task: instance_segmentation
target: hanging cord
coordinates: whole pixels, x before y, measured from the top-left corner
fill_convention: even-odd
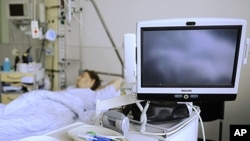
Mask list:
[[[159,133],[151,132],[147,132],[145,128],[146,128],[145,126],[147,123],[146,119],[147,121],[146,113],[148,109],[149,104],[149,100],[147,104],[144,108],[143,108],[141,104],[137,101],[136,104],[137,106],[140,110],[142,112],[140,122],[142,125],[141,124],[141,128],[140,132],[136,132],[132,131],[131,132],[135,133],[139,133],[147,135],[156,136],[163,136],[167,137],[176,133],[182,129],[192,121],[193,121],[195,117],[196,118],[194,115],[192,118],[185,122],[180,126],[168,132],[157,132]],[[203,135],[203,141],[205,141],[205,135],[203,123],[201,118],[199,114],[200,112],[198,107],[196,106],[192,106],[194,105],[187,104],[187,106],[190,106],[194,111],[197,115],[201,123]]]
[[[94,0],[90,0],[90,1],[92,4],[102,24],[109,39],[111,43],[118,58],[122,67],[122,76],[124,76],[123,72],[124,73],[123,69],[124,71],[124,65],[121,57],[112,38],[110,32],[109,32],[106,24],[105,21],[104,21],[102,16]]]
[[[34,16],[33,14],[33,20],[36,20],[36,0],[34,0],[33,3],[33,12]]]
[[[140,109],[141,113],[140,119],[141,125],[140,133],[141,132],[145,132],[146,128],[147,121],[147,117],[146,113],[149,107],[149,103],[151,102],[147,101],[146,106],[145,105],[144,109],[139,101],[136,101],[136,104],[139,109]]]
[[[205,131],[202,118],[201,118],[200,114],[200,110],[199,107],[193,105],[189,103],[186,103],[187,106],[192,108],[194,111],[194,113],[195,111],[198,116],[200,123],[202,132],[203,140],[204,141],[206,141]],[[198,108],[199,110],[197,110]]]

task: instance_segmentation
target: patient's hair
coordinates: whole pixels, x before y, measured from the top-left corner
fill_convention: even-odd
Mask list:
[[[92,90],[96,90],[101,84],[101,81],[98,75],[95,71],[89,70],[85,70],[82,72],[87,72],[89,74],[90,78],[95,80],[95,82],[91,88]]]

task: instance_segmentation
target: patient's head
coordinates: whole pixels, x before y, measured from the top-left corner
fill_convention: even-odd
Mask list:
[[[92,88],[90,89],[95,90],[100,86],[101,82],[99,77],[96,72],[89,70],[84,70],[79,76],[77,79],[77,85],[76,83],[77,88]]]

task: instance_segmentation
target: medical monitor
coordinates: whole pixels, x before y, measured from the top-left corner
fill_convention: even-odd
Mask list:
[[[33,14],[32,13],[33,9],[32,11],[32,1],[30,0],[7,0],[6,3],[6,12],[8,19],[12,20],[16,20],[31,19]]]
[[[190,19],[173,19],[150,21],[146,21],[138,22],[137,27],[137,98],[141,100],[153,100],[176,101],[230,101],[235,100],[237,95],[241,69],[241,67],[244,55],[245,45],[246,20],[236,19],[192,18]]]

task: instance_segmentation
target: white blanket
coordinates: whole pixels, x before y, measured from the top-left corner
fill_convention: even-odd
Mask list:
[[[111,92],[105,97],[98,97],[98,93],[87,89],[75,89],[57,92],[52,92],[44,90],[39,90],[24,94],[19,98],[4,106],[0,106],[0,141],[6,141],[22,137],[44,133],[62,127],[71,123],[76,120],[80,120],[86,122],[90,122],[94,120],[95,115],[95,101],[100,98],[103,99],[112,97],[118,95],[114,93],[114,88],[110,87],[111,88],[107,88],[105,92]],[[98,92],[103,94],[102,92]]]

